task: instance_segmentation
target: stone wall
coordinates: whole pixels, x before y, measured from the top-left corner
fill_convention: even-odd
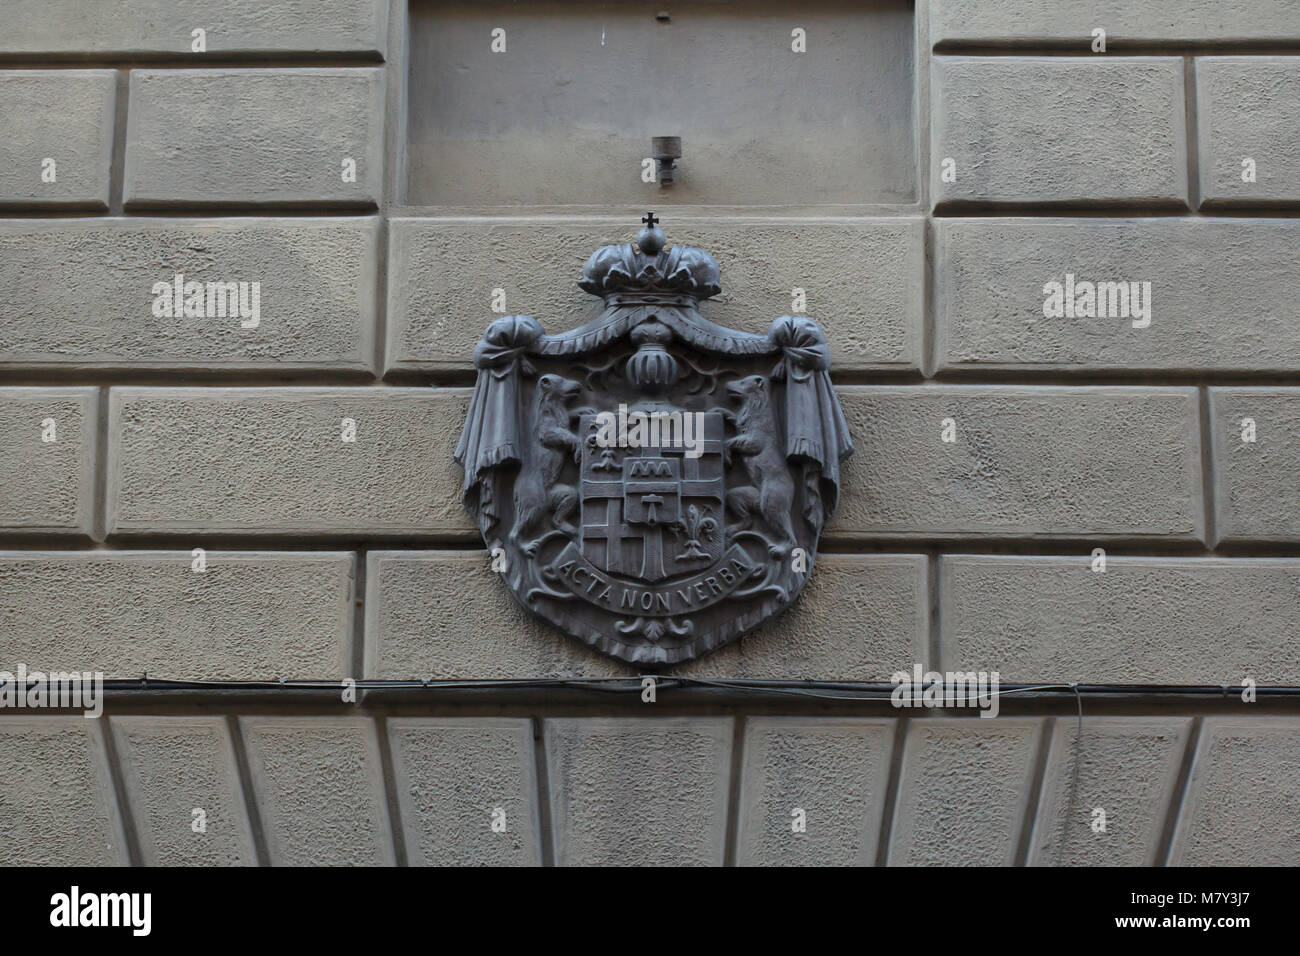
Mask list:
[[[536,51],[597,23],[496,3],[473,9],[511,33],[492,131],[474,163],[457,153],[463,205],[437,205],[439,116],[430,117],[433,27],[471,14],[451,3],[327,0],[9,0],[0,14],[0,668],[99,670],[108,678],[211,681],[514,680],[635,676],[522,612],[498,583],[459,497],[461,470],[451,459],[473,381],[469,357],[501,289],[509,311],[536,315],[550,332],[580,324],[595,304],[572,283],[597,245],[631,239],[645,207],[659,210],[669,237],[713,252],[726,291],[704,311],[717,322],[761,332],[801,288],[834,347],[834,375],[857,447],[814,579],[791,612],[738,644],[668,673],[682,678],[884,683],[900,669],[997,670],[1004,682],[1224,686],[1223,701],[1145,692],[1084,700],[1081,737],[1073,696],[1008,701],[995,721],[820,695],[664,686],[656,702],[592,691],[364,692],[356,704],[322,692],[120,689],[103,719],[0,710],[0,861],[54,863],[1232,864],[1300,862],[1300,709],[1273,695],[1241,703],[1241,685],[1300,686],[1300,261],[1294,217],[1300,198],[1300,9],[1286,0],[1032,0],[917,0],[906,97],[870,105],[874,136],[900,131],[915,142],[867,166],[863,202],[841,203],[843,183],[801,199],[774,158],[736,156],[738,197],[717,203],[691,170],[730,160],[687,138],[678,194],[609,174],[591,204],[574,205],[574,180],[546,174],[498,205],[494,186],[538,137],[565,139],[567,117],[530,115],[508,95]],[[260,283],[257,321],[158,314],[154,284],[186,280]],[[1149,283],[1150,316],[1047,317],[1044,286],[1072,281]],[[734,4],[747,40],[785,51],[802,15]],[[836,17],[873,8],[836,1],[810,7],[808,58]],[[839,56],[817,82],[857,89],[854,59]],[[879,7],[897,32],[904,4]]]

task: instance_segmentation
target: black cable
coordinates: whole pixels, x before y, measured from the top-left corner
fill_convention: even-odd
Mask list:
[[[765,680],[693,677],[674,675],[643,674],[620,677],[574,677],[570,678],[399,680],[369,679],[345,680],[207,680],[143,677],[131,679],[105,679],[102,686],[109,691],[338,691],[346,686],[361,690],[495,690],[566,689],[639,694],[647,677],[653,679],[656,690],[694,687],[756,693],[773,693],[834,700],[859,700],[890,699],[899,687],[944,687],[948,684],[897,685],[892,683],[809,680]],[[1062,682],[1037,684],[1002,683],[995,693],[999,696],[1034,694],[1045,697],[1098,697],[1113,696],[1156,697],[1161,696],[1226,698],[1240,690],[1229,685],[1190,685],[1086,684]],[[1257,697],[1300,698],[1300,686],[1259,686],[1254,690]],[[853,696],[833,696],[826,692],[843,692]]]

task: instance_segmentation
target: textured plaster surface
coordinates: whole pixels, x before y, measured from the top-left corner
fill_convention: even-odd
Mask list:
[[[41,388],[31,387],[1,387],[0,396],[0,528],[5,531],[89,534],[92,524],[96,446],[94,431],[98,398],[96,389],[84,387]]]
[[[1294,717],[1247,716],[1243,717],[1212,717],[1205,720],[1171,854],[1170,865],[1191,866],[1293,866],[1300,857],[1300,832],[1294,823],[1300,816],[1300,790],[1295,783],[1300,774],[1300,722]]]
[[[195,529],[255,534],[385,534],[467,531],[473,527],[460,501],[461,471],[452,456],[470,398],[468,389],[386,388],[210,388],[124,388],[111,391],[109,470],[109,527],[111,531],[173,531]],[[346,418],[355,424],[355,441],[345,441]]]
[[[1300,37],[1300,10],[1289,0],[1162,0],[1158,3],[1135,3],[1130,0],[1091,0],[1087,5],[1068,0],[930,0],[931,42],[959,40],[976,41],[1059,42],[1084,53],[1091,50],[1092,31],[1099,26],[1105,29],[1109,45],[1135,41],[1176,44],[1198,41],[1221,43],[1240,41],[1275,41]]]
[[[127,853],[99,722],[82,716],[38,717],[6,715],[0,722],[0,809],[0,861],[9,866],[114,866],[127,864]]]
[[[1300,452],[1300,388],[1209,388],[1209,417],[1215,479],[1215,503],[1219,536],[1224,540],[1246,539],[1280,541],[1293,541],[1300,536],[1300,485],[1298,459]]]
[[[1081,737],[1074,719],[1060,716],[1055,722],[1029,860],[1029,865],[1100,866],[1151,866],[1164,864],[1157,856],[1163,824],[1169,814],[1192,720],[1188,718],[1086,718]]]
[[[368,556],[366,676],[390,679],[435,679],[611,676],[635,673],[631,668],[592,652],[523,610],[491,570],[487,552],[374,551]],[[807,590],[788,612],[734,645],[691,663],[671,668],[669,673],[701,677],[781,678],[790,676],[873,681],[924,658],[928,616],[925,559],[918,555],[833,555],[820,555]],[[500,621],[502,626],[484,630],[483,621]]]
[[[261,0],[223,0],[217,5],[208,0],[92,0],[6,0],[5,32],[0,33],[0,53],[63,55],[121,53],[192,56],[193,29],[203,27],[208,55],[274,51],[333,51],[354,53],[384,50],[388,3],[383,0],[279,0],[271,5]]]
[[[1196,78],[1199,119],[1200,187],[1205,203],[1211,203],[1300,201],[1300,187],[1295,178],[1295,157],[1300,147],[1300,70],[1293,57],[1209,57],[1198,59]],[[1245,159],[1253,160],[1254,182],[1243,176]]]

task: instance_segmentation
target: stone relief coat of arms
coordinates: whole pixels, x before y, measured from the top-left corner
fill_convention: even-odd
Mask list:
[[[852,453],[848,428],[829,378],[830,352],[822,329],[808,317],[782,316],[762,335],[727,329],[702,316],[698,303],[721,292],[718,263],[704,250],[667,243],[652,214],[634,244],[605,245],[590,257],[577,284],[606,303],[600,316],[576,329],[548,335],[531,315],[504,316],[490,324],[474,354],[478,377],[455,459],[465,468],[464,502],[494,553],[504,557],[504,581],[521,604],[601,652],[642,668],[691,660],[742,636],[784,610],[799,595],[813,569],[820,530],[837,508],[841,459]]]

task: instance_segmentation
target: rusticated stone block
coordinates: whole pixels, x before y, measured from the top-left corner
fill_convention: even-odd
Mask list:
[[[124,716],[110,719],[142,854],[144,866],[220,866],[253,865],[257,862],[230,734],[224,717],[188,716]]]
[[[1277,202],[1300,203],[1300,185],[1297,181],[1294,158],[1300,148],[1300,68],[1293,57],[1205,57],[1196,61],[1200,185],[1204,207],[1240,203],[1266,205]]]
[[[1191,718],[1085,717],[1081,737],[1073,717],[1056,718],[1030,854],[1029,865],[1106,866],[1161,866],[1157,856],[1164,821],[1171,805],[1191,723]]]
[[[369,551],[367,577],[366,676],[387,679],[461,679],[618,676],[632,670],[597,654],[522,609],[490,569],[490,557],[483,551],[403,551]],[[686,676],[759,679],[816,678],[831,680],[879,681],[926,658],[929,614],[925,556],[820,554],[808,587],[791,609],[762,629],[699,660],[670,669],[669,673]]]
[[[931,183],[936,208],[962,204],[1110,204],[1124,202],[1186,206],[1188,189],[1182,64],[1178,59],[1145,57],[935,57],[932,62]],[[954,160],[953,175],[945,181],[943,160]]]
[[[9,866],[126,866],[129,860],[99,721],[81,716],[18,716],[0,715],[0,776],[5,781],[0,820],[0,861]]]
[[[1092,0],[1086,4],[1070,0],[932,0],[929,8],[932,43],[962,42],[1003,45],[1062,46],[1080,54],[1091,53],[1094,28],[1105,29],[1108,50],[1122,51],[1129,42],[1177,46],[1204,41],[1218,45],[1245,43],[1277,43],[1300,37],[1300,10],[1289,0],[1162,0],[1158,3],[1134,3],[1129,0]]]
[[[1216,521],[1219,539],[1229,541],[1253,540],[1291,542],[1300,539],[1300,454],[1300,388],[1241,387],[1208,389]]]
[[[896,722],[886,719],[757,717],[745,721],[738,861],[739,865],[874,865],[891,763]]]
[[[375,206],[380,200],[383,177],[384,71],[370,68],[134,70],[131,75],[124,195],[128,207],[148,207],[229,203],[250,204]],[[355,180],[344,176],[347,161],[355,163]]]
[[[6,204],[85,207],[106,210],[108,203],[116,92],[116,74],[110,70],[0,70],[0,207]],[[6,33],[14,11],[5,8]]]
[[[1011,865],[1015,859],[1031,785],[1042,720],[1001,717],[990,719],[972,718],[925,718],[912,721],[906,737],[900,785],[888,861],[890,865]]]
[[[395,858],[375,722],[365,717],[263,717],[240,717],[241,732],[246,745],[250,772],[272,866],[358,866],[393,865]]]
[[[723,863],[733,721],[722,718],[563,718],[544,721],[556,864],[561,865],[719,865]]]
[[[335,53],[384,52],[388,5],[387,0],[280,0],[272,5],[258,0],[224,0],[219,5],[203,0],[18,0],[7,0],[5,7],[6,30],[0,36],[0,53],[82,57],[87,54],[191,57],[200,63],[202,57],[274,52]],[[203,28],[206,53],[193,53],[194,29]]]
[[[13,532],[88,535],[93,531],[94,470],[97,451],[95,432],[99,390],[87,387],[0,387],[0,489],[0,530]]]
[[[1142,536],[1174,540],[1200,540],[1203,531],[1196,391],[1185,388],[1006,386],[870,386],[838,389],[856,449],[841,471],[844,488],[839,511],[827,527],[827,536],[919,538],[973,536],[1112,538]]]
[[[395,781],[408,861],[411,865],[541,865],[541,854],[536,801],[537,785],[532,726],[528,719],[487,718],[389,718],[387,730],[392,749]]]
[[[102,219],[0,220],[0,369],[145,369],[371,371],[373,367],[378,220],[371,218],[297,218],[161,219],[131,217]],[[175,307],[177,275],[183,295],[187,283],[202,282],[203,316],[186,315]],[[71,283],[56,279],[54,272],[75,261],[79,280]],[[87,289],[94,289],[93,308],[87,300]]]
[[[1300,221],[1285,219],[1144,218],[1140,219],[1034,219],[973,218],[940,220],[937,224],[935,311],[938,365],[947,370],[1153,371],[1292,372],[1300,368],[1300,354],[1277,346],[1300,336],[1300,314],[1290,292],[1300,284],[1300,266],[1293,251],[1300,242]],[[1069,289],[1078,310],[1063,314]],[[1206,281],[1206,263],[1216,263],[1212,281]]]
[[[1172,866],[1295,866],[1300,864],[1300,832],[1294,822],[1300,818],[1300,789],[1295,785],[1300,776],[1300,719],[1288,716],[1206,717],[1169,859]]]
[[[208,551],[203,557],[205,571],[196,571],[191,551],[97,551],[0,551],[0,659],[42,661],[67,669],[103,671],[109,678],[138,678],[143,672],[157,678],[222,680],[339,679],[349,675],[354,571],[353,554],[330,552],[248,552]]]
[[[468,406],[469,390],[413,388],[114,388],[110,395],[108,523],[110,533],[179,532],[200,529],[209,533],[375,535],[467,533],[474,528],[459,498],[464,473],[452,458]],[[355,441],[345,440],[350,421],[355,427]]]
[[[1237,684],[1247,676],[1260,683],[1293,684],[1300,679],[1300,665],[1294,652],[1294,636],[1300,624],[1300,559],[1106,557],[1104,570],[1086,550],[1074,557],[1026,557],[987,555],[943,556],[940,568],[942,670],[997,670],[1005,682],[1077,681],[1083,683],[1206,685]]]

